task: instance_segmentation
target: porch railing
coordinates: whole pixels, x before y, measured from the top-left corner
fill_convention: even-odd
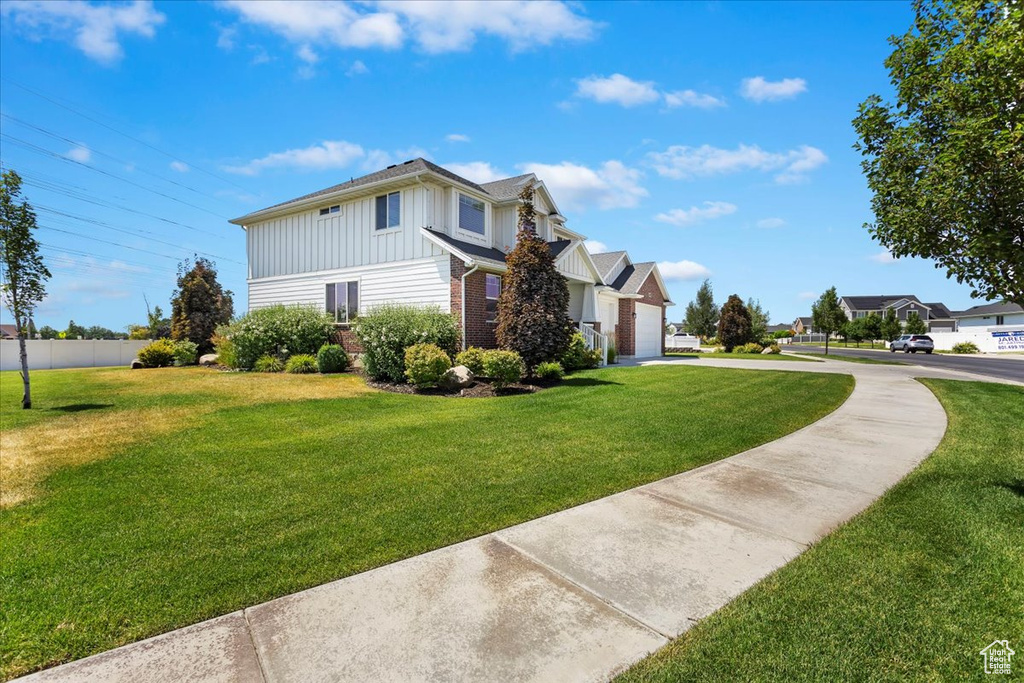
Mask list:
[[[592,324],[580,322],[578,328],[583,337],[588,349],[595,349],[600,352],[601,362],[602,366],[607,364],[608,350],[608,337],[595,329]]]

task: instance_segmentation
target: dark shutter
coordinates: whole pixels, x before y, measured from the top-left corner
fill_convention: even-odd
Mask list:
[[[336,315],[335,285],[331,283],[326,285],[326,311],[333,317],[337,316]]]
[[[387,204],[388,200],[387,195],[383,195],[376,198],[376,228],[378,230],[387,228]]]

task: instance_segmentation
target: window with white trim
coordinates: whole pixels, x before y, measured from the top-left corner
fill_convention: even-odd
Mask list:
[[[376,229],[381,230],[395,227],[400,225],[401,219],[401,192],[394,192],[384,195],[376,196]]]
[[[340,211],[340,205],[335,205],[328,207],[324,207],[319,210],[319,215],[322,216],[341,212]]]
[[[358,315],[359,301],[359,281],[348,281],[346,282],[330,283],[326,284],[326,309],[329,314],[333,315],[335,322],[341,324],[346,324],[352,321]]]
[[[497,323],[498,299],[500,298],[502,281],[500,276],[492,274],[485,274],[486,323]]]
[[[464,231],[471,232],[481,235],[485,235],[485,211],[484,202],[460,193],[459,196],[459,228]]]

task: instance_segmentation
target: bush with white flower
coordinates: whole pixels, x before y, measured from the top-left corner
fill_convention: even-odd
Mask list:
[[[405,350],[416,344],[435,344],[451,358],[457,352],[459,344],[459,330],[455,318],[435,307],[421,307],[393,304],[386,304],[372,309],[358,319],[355,330],[363,349],[361,356],[365,372],[374,380],[401,383],[406,381]]]
[[[219,328],[214,338],[221,362],[242,369],[252,369],[259,358],[266,355],[282,358],[295,354],[316,354],[322,345],[329,342],[334,330],[334,323],[331,316],[316,306],[291,306],[277,305],[252,311]]]

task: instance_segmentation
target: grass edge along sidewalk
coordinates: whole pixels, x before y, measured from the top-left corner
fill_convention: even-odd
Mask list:
[[[1019,534],[1024,525],[1024,388],[1006,385],[929,379],[921,381],[937,395],[949,417],[949,428],[939,447],[914,471],[861,514],[664,648],[617,678],[616,682],[752,680],[764,681],[877,680],[938,680],[985,679],[981,650],[994,640],[1007,640],[1019,653],[1024,645],[1024,550]]]

